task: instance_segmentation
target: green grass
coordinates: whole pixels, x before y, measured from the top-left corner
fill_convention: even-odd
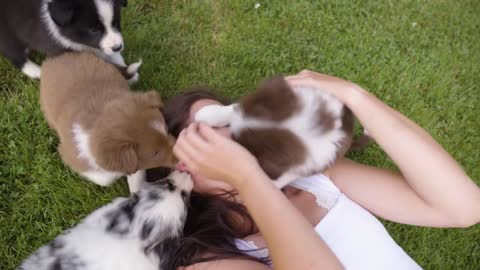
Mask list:
[[[260,80],[274,74],[292,74],[306,68],[336,75],[357,82],[424,127],[463,165],[469,175],[480,184],[480,122],[480,2],[474,0],[450,1],[367,1],[271,0],[257,1],[211,0],[195,1],[138,0],[130,2],[124,16],[125,55],[129,62],[141,57],[144,61],[140,81],[134,88],[141,90],[157,89],[166,99],[193,85],[209,85],[220,89],[227,95],[236,98],[252,90]],[[127,193],[126,184],[120,182],[109,188],[102,188],[81,179],[62,164],[56,151],[57,140],[44,121],[38,102],[38,83],[27,79],[2,58],[0,62],[0,213],[0,269],[12,269],[29,253],[78,221],[94,209],[115,197]],[[385,222],[388,230],[399,244],[425,269],[480,269],[480,225],[465,229],[437,229],[413,227]],[[393,167],[392,163],[378,147],[372,147],[351,157],[356,160],[376,166]],[[260,8],[253,8],[258,1]]]

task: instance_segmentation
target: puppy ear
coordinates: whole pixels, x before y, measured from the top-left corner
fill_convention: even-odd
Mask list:
[[[160,94],[156,91],[152,90],[141,94],[147,104],[154,108],[161,108],[163,107],[163,103]]]
[[[74,13],[74,9],[71,1],[54,0],[49,3],[48,4],[48,10],[51,17],[55,23],[59,26],[64,26],[71,22]]]
[[[92,151],[98,165],[105,170],[119,172],[129,175],[135,173],[138,169],[138,157],[136,151],[136,144],[106,136],[99,138],[92,135]]]
[[[241,99],[241,107],[245,115],[252,117],[269,120],[277,122],[283,121],[285,120],[301,109],[301,104],[299,99],[287,83],[284,78],[280,76],[276,76],[261,83],[257,90]]]

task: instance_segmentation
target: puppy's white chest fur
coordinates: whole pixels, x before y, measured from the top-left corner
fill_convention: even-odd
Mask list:
[[[81,175],[99,185],[106,186],[110,185],[114,181],[124,175],[119,172],[114,172],[105,170],[98,166],[97,162],[90,149],[90,137],[88,133],[83,129],[79,123],[74,123],[72,126],[73,139],[78,152],[78,158],[79,158],[87,162],[90,168],[88,171],[81,172]]]
[[[92,226],[86,226],[80,227],[75,231],[65,236],[64,241],[69,243],[69,247],[64,250],[66,257],[69,253],[82,254],[82,260],[90,262],[94,262],[97,269],[114,269],[121,270],[140,269],[151,270],[158,269],[158,259],[151,256],[146,256],[141,247],[141,242],[135,238],[120,238],[116,235],[108,234]],[[119,258],[116,260],[105,260],[106,252],[108,252],[108,258]]]

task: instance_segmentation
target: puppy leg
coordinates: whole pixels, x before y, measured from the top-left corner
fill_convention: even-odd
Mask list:
[[[142,60],[140,60],[127,66],[125,62],[123,57],[120,52],[115,53],[106,55],[103,51],[98,50],[95,52],[97,56],[115,65],[129,83],[131,85],[135,83],[139,80],[139,75],[138,71],[140,67],[142,64]]]
[[[113,64],[120,67],[126,67],[126,65],[123,57],[120,52],[115,53],[111,54],[105,54],[104,52],[100,50],[96,50],[95,53],[96,55],[104,60]]]
[[[121,175],[115,173],[100,171],[86,171],[86,172],[79,173],[84,177],[93,182],[101,186],[110,186],[114,181],[118,179]]]
[[[126,70],[126,72],[128,75],[127,79],[129,84],[132,85],[138,81],[139,79],[139,75],[138,71],[141,65],[142,65],[142,61],[140,58],[140,60],[136,62],[129,65],[128,66]]]
[[[204,122],[210,126],[215,127],[224,127],[229,126],[235,114],[235,108],[236,104],[226,106],[218,105],[212,105],[206,106],[199,110],[195,115],[195,121],[200,122]]]
[[[39,65],[35,63],[28,59],[27,59],[25,63],[23,65],[21,69],[21,70],[23,73],[31,78],[35,79],[39,79],[41,75],[41,69]]]
[[[0,39],[3,39],[0,43],[0,52],[8,59],[19,69],[26,75],[31,78],[36,79],[40,78],[41,71],[40,66],[27,58],[28,54],[27,49],[14,35],[8,35],[8,33],[2,32],[0,35]]]
[[[131,194],[135,193],[139,191],[143,184],[146,180],[146,171],[144,170],[140,170],[135,173],[127,176],[127,180],[129,188],[129,190]]]

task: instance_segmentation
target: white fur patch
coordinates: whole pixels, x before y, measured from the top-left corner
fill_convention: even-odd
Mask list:
[[[127,73],[130,74],[134,74],[138,73],[138,71],[143,62],[142,63],[142,59],[140,59],[140,60],[129,65],[127,69]]]
[[[28,59],[27,60],[21,69],[22,72],[31,78],[35,79],[39,79],[41,75],[41,69],[39,65],[35,63]]]
[[[184,172],[177,171],[173,171],[169,176],[170,178],[174,178],[175,179],[175,183],[179,189],[184,190],[191,191],[193,187],[193,182],[190,175],[188,173]]]
[[[154,121],[151,123],[151,127],[155,130],[162,134],[166,134],[167,132],[166,125],[161,122],[157,120],[158,121]]]
[[[123,46],[123,38],[121,34],[117,30],[112,27],[112,24],[114,16],[113,5],[113,1],[99,0],[94,0],[100,19],[102,22],[105,29],[105,33],[104,36],[100,42],[100,47],[105,53],[110,54],[116,53],[111,49],[118,46]]]
[[[114,181],[124,175],[120,173],[116,173],[100,170],[90,170],[92,171],[88,171],[80,173],[82,176],[95,183],[101,186],[107,186],[111,185]]]
[[[78,158],[85,160],[90,166],[91,170],[81,173],[81,175],[93,182],[99,185],[108,186],[124,174],[117,172],[113,172],[105,170],[99,167],[90,149],[90,141],[89,134],[83,130],[79,123],[74,123],[72,127],[73,139],[76,144],[76,147],[79,153]]]
[[[228,106],[216,105],[212,105],[206,106],[201,109],[196,113],[194,117],[196,122],[204,122],[210,126],[215,127],[225,127],[229,125],[232,121],[235,113],[234,104]]]
[[[131,85],[135,83],[139,80],[140,74],[139,76],[138,70],[142,64],[142,60],[141,59],[137,62],[133,63],[128,66],[127,71],[128,75],[129,74],[133,76],[128,80],[129,85]]]
[[[139,78],[140,77],[138,73],[137,73],[134,75],[128,80],[128,84],[131,85],[136,84],[134,83],[138,82]]]
[[[142,186],[142,185],[146,180],[146,171],[144,170],[140,170],[135,173],[127,176],[127,180],[130,193],[133,193],[131,194],[138,192]]]

